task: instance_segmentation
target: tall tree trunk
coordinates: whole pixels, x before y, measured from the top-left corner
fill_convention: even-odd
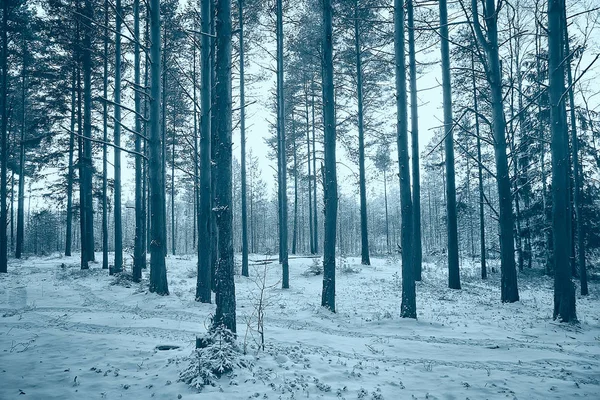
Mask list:
[[[160,83],[161,77],[160,36],[160,0],[150,0],[150,37],[151,81],[150,104],[149,164],[151,208],[152,216],[150,250],[151,254],[150,269],[150,291],[162,295],[169,295],[165,257],[164,245],[165,239],[165,198],[164,183],[162,173],[161,137],[160,126],[160,106],[161,92]]]
[[[87,177],[85,170],[84,155],[83,116],[83,99],[82,76],[82,67],[78,67],[77,72],[77,125],[78,147],[78,157],[77,162],[79,173],[79,219],[80,221],[79,228],[81,259],[81,269],[88,269],[88,245],[86,224],[87,216],[85,205],[87,204],[85,199],[87,194],[84,189],[86,186],[85,182]],[[81,63],[80,27],[80,22],[77,20],[77,37],[76,42],[78,58],[78,63]],[[79,1],[77,5],[79,8]]]
[[[8,80],[7,82],[8,72],[7,62],[8,56],[8,40],[7,36],[8,24],[8,1],[4,1],[3,6],[2,33],[2,54],[1,58],[2,74],[2,81],[0,89],[0,97],[2,113],[2,120],[0,144],[0,241],[0,273],[6,273],[8,260],[8,248],[6,228],[7,224],[7,174],[8,170],[7,165],[8,154],[7,109],[7,90]]]
[[[143,213],[143,189],[142,185],[143,175],[142,157],[136,154],[135,159],[135,222],[134,256],[133,265],[133,278],[134,282],[140,282],[142,275],[142,270],[145,264],[145,255],[143,245],[145,217]],[[139,18],[139,0],[134,0],[133,6],[134,22],[134,78],[136,87],[134,95],[135,109],[136,113],[135,120],[135,149],[136,153],[140,154],[142,150],[142,146],[140,134],[142,129],[140,116],[141,114],[140,81],[140,48],[139,43],[141,40]]]
[[[73,187],[74,175],[73,168],[75,133],[76,113],[76,78],[77,74],[76,72],[77,66],[75,65],[76,57],[74,57],[74,62],[72,74],[71,101],[71,115],[70,122],[69,145],[69,154],[67,182],[67,198],[66,221],[65,255],[66,256],[71,256],[72,238],[72,223],[73,211],[72,207]]]
[[[116,18],[115,35],[115,57],[114,108],[114,206],[114,222],[115,252],[114,265],[111,274],[116,273],[120,273],[123,269],[123,253],[122,220],[121,191],[121,153],[120,149],[121,141],[121,109],[120,105],[121,99],[121,39],[122,13],[121,0],[116,0],[115,14]]]
[[[198,124],[197,90],[197,52],[199,36],[195,33],[192,37],[193,53],[193,68],[192,72],[193,94],[193,106],[194,142],[194,216],[193,237],[194,247],[196,244],[196,239],[200,231],[199,225],[200,221],[200,179],[199,164],[200,160],[199,147]],[[198,290],[198,280],[200,273],[199,267],[201,254],[200,253],[200,245],[196,249],[198,257],[197,286],[196,290]],[[194,30],[198,30],[197,21],[195,16],[193,26]]]
[[[394,39],[395,61],[395,76],[397,115],[397,136],[400,190],[401,217],[402,223],[401,237],[402,255],[402,293],[401,318],[416,318],[416,293],[412,252],[413,220],[413,211],[409,172],[410,166],[409,159],[407,113],[406,73],[405,60],[405,47],[404,10],[402,0],[394,0]]]
[[[313,204],[314,224],[313,232],[314,234],[314,247],[315,255],[319,253],[318,225],[318,216],[317,193],[317,180],[316,157],[316,144],[315,133],[316,129],[315,120],[315,101],[314,78],[311,82],[312,102],[312,140],[313,162],[313,198],[314,206]]]
[[[277,95],[277,120],[279,171],[279,175],[280,219],[280,261],[282,265],[282,288],[289,288],[288,240],[288,219],[287,196],[287,181],[285,121],[284,88],[283,41],[283,21],[282,0],[277,0]]]
[[[552,144],[552,201],[554,249],[554,268],[555,272],[554,289],[554,319],[558,318],[562,322],[577,321],[575,306],[575,292],[571,278],[569,263],[569,248],[563,244],[568,242],[570,233],[564,229],[570,216],[567,212],[569,199],[568,190],[569,185],[568,178],[568,146],[567,125],[563,98],[564,86],[564,67],[563,63],[564,51],[563,40],[564,36],[563,19],[565,5],[563,0],[548,0],[548,49],[549,93],[551,120]]]
[[[104,46],[103,69],[103,97],[105,100],[103,103],[103,139],[102,162],[103,166],[102,173],[102,255],[102,269],[109,269],[108,250],[108,184],[107,180],[108,168],[107,148],[108,138],[108,104],[106,100],[108,97],[108,34],[109,36],[108,25],[109,21],[108,0],[104,0],[104,12],[105,16],[104,23]]]
[[[171,164],[171,224],[172,256],[176,255],[176,240],[177,236],[176,234],[175,211],[175,152],[176,130],[175,124],[176,118],[175,112],[174,111],[173,119],[173,123],[171,141],[172,139],[171,148],[172,151]]]
[[[386,238],[387,254],[391,254],[390,234],[389,233],[389,219],[388,206],[387,185],[387,175],[385,170],[383,171],[384,187],[384,191],[385,213],[386,234]]]
[[[215,201],[217,180],[216,163],[218,138],[216,121],[217,117],[216,113],[211,112],[210,116],[211,124],[210,123],[211,134],[211,211],[216,205]],[[216,290],[216,271],[218,263],[218,232],[215,213],[211,213],[211,233],[210,237],[211,243],[210,249],[211,271],[211,288],[214,293]],[[214,86],[217,81],[215,71],[216,40],[211,40],[210,63],[209,67],[212,87],[211,92],[211,109],[214,110],[216,106],[216,98]],[[216,21],[215,14],[215,0],[210,1],[210,32],[214,38]]]
[[[411,108],[411,129],[412,163],[412,183],[413,213],[414,217],[413,226],[414,234],[413,239],[413,251],[415,274],[415,281],[421,281],[422,277],[422,241],[421,218],[421,199],[419,157],[419,143],[418,138],[419,134],[418,123],[418,109],[417,86],[416,59],[414,27],[414,0],[407,0],[407,7],[408,36],[409,54],[409,60]]]
[[[85,228],[86,252],[85,262],[82,258],[82,268],[87,269],[89,261],[95,261],[94,247],[95,245],[94,239],[93,220],[93,182],[92,145],[91,141],[92,133],[92,83],[91,79],[92,69],[92,31],[89,24],[83,24],[88,26],[84,30],[83,40],[82,61],[84,93],[83,98],[84,107],[83,120],[83,161],[85,178],[83,181],[83,190],[85,193],[85,203],[84,207],[85,217]],[[83,17],[88,21],[93,21],[93,8],[90,0],[85,0],[84,4]]]
[[[315,254],[314,240],[313,225],[313,213],[317,210],[313,210],[312,193],[312,186],[311,165],[310,133],[309,110],[308,89],[305,82],[305,91],[306,133],[307,155],[307,161],[308,173],[307,177],[308,183],[308,195],[309,217],[308,215],[309,225],[310,253]]]
[[[478,100],[475,73],[474,57],[472,54],[471,63],[472,74],[473,96],[476,134],[477,138],[477,150],[478,172],[479,200],[479,212],[480,234],[480,253],[481,275],[481,279],[487,279],[486,256],[485,226],[484,213],[484,192],[483,181],[482,162],[481,143],[479,121]]]
[[[358,115],[358,142],[359,164],[359,181],[360,203],[361,249],[361,261],[362,265],[370,265],[367,212],[366,185],[365,160],[363,98],[363,86],[362,57],[360,40],[359,19],[358,11],[359,9],[359,0],[354,0],[354,34],[355,56],[357,79],[357,93]]]
[[[211,62],[211,38],[207,35],[202,35],[201,40],[201,99],[200,142],[200,179],[199,188],[200,194],[198,216],[198,273],[196,291],[196,300],[205,303],[211,303],[211,232],[211,140],[211,108],[212,74],[210,66]],[[211,13],[210,0],[201,0],[201,30],[206,33],[211,31],[212,18]]]
[[[547,177],[545,165],[545,141],[545,131],[543,124],[542,85],[542,75],[541,56],[542,58],[540,27],[536,24],[535,44],[536,48],[536,90],[538,94],[536,103],[537,109],[538,139],[540,143],[540,157],[542,189],[542,204],[544,220],[543,225],[543,232],[545,244],[545,274],[551,275],[553,268],[553,251],[552,228],[552,216],[548,202]],[[535,15],[538,15],[539,11],[536,4]]]
[[[447,208],[448,261],[448,287],[454,289],[461,289],[459,266],[458,241],[458,230],[456,200],[455,167],[453,130],[452,101],[449,46],[447,5],[446,0],[439,0],[442,72],[443,101],[445,134],[445,161],[447,180],[446,178]]]
[[[164,40],[162,58],[162,66],[161,70],[162,78],[162,110],[161,114],[162,118],[161,141],[161,163],[162,182],[164,194],[163,210],[165,221],[163,225],[163,235],[164,239],[163,246],[163,250],[166,256],[168,251],[167,246],[168,242],[167,225],[167,211],[166,188],[167,177],[166,174],[166,154],[167,146],[166,148],[167,128],[167,89],[167,49],[168,43],[167,28],[166,23],[163,27],[163,32]]]
[[[297,144],[295,128],[294,110],[292,108],[292,131],[293,147],[294,169],[294,214],[293,229],[292,250],[292,254],[295,255],[297,250],[298,230],[298,175],[297,152]]]
[[[241,191],[242,243],[242,276],[249,276],[248,265],[248,229],[247,206],[247,192],[246,175],[246,140],[245,117],[245,78],[244,71],[245,67],[244,32],[244,0],[238,0],[239,21],[240,69],[240,113],[241,169]]]
[[[338,197],[336,166],[336,133],[333,66],[333,44],[332,15],[333,11],[331,0],[323,0],[323,30],[322,45],[323,57],[322,62],[323,70],[322,75],[324,135],[324,154],[323,179],[325,219],[323,275],[322,306],[335,313],[335,263],[336,229]]]
[[[479,21],[479,17],[477,9],[477,0],[472,0],[473,17],[475,29],[479,42],[485,50],[487,55],[486,72],[491,91],[492,120],[497,181],[499,200],[500,248],[501,264],[501,302],[514,302],[519,300],[516,269],[514,255],[512,196],[506,151],[506,139],[505,135],[506,125],[503,107],[503,100],[501,70],[500,66],[497,21],[498,16],[495,0],[486,0],[486,5],[484,18],[486,22],[487,32],[487,40],[483,35]]]
[[[143,131],[144,135],[143,148],[143,153],[145,157],[143,161],[143,169],[142,212],[144,220],[142,236],[142,250],[144,258],[142,266],[143,270],[147,268],[147,257],[148,247],[150,243],[150,200],[148,180],[148,161],[149,115],[149,105],[148,101],[149,95],[149,55],[146,50],[144,60],[144,112]],[[144,20],[145,18],[144,44],[149,50],[149,7],[146,1]]]
[[[215,144],[216,150],[216,167],[217,181],[215,197],[216,207],[216,220],[219,234],[218,239],[219,258],[216,273],[216,310],[213,319],[213,327],[223,326],[234,333],[236,332],[236,307],[234,273],[233,229],[232,208],[232,92],[231,59],[232,26],[231,17],[231,0],[217,0],[216,7],[216,19],[215,96],[215,114],[219,116],[215,121],[218,140]]]
[[[574,91],[571,64],[570,58],[566,64],[570,111],[571,138],[572,146],[573,180],[574,184],[573,205],[576,219],[575,223],[577,246],[577,264],[581,285],[581,295],[588,295],[588,291],[587,272],[585,254],[585,240],[583,226],[584,222],[582,218],[582,183],[583,179],[582,174],[582,167],[579,160],[579,139],[577,133],[577,129],[575,112]],[[563,11],[564,46],[565,48],[564,53],[568,58],[570,54],[569,38],[567,25],[564,21],[566,21],[566,7]]]
[[[26,102],[27,91],[26,84],[26,62],[27,52],[25,40],[23,38],[23,54],[22,79],[22,91],[21,128],[20,147],[19,178],[19,187],[17,217],[17,231],[15,257],[16,259],[20,259],[22,254],[24,243],[24,199],[25,177],[25,141],[26,119],[25,119],[27,103]]]

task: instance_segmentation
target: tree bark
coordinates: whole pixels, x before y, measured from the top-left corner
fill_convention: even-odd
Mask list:
[[[402,293],[401,318],[416,318],[416,292],[414,276],[412,237],[414,233],[413,228],[413,211],[409,172],[410,166],[409,159],[407,113],[406,73],[405,60],[405,45],[404,10],[402,0],[394,0],[394,39],[395,61],[395,83],[397,95],[396,99],[397,111],[397,136],[400,190],[400,197],[402,228],[401,232],[402,260]]]
[[[16,259],[20,259],[22,254],[24,243],[24,200],[25,178],[25,139],[26,121],[25,117],[27,104],[26,103],[27,90],[26,85],[26,52],[27,52],[25,40],[23,40],[23,54],[22,79],[22,94],[21,125],[19,168],[19,186],[17,216],[17,231],[15,257]]]
[[[307,155],[307,163],[308,173],[307,177],[308,183],[308,195],[309,217],[308,215],[309,225],[310,253],[315,254],[314,240],[313,225],[313,213],[317,210],[313,210],[312,193],[312,186],[311,165],[310,133],[309,110],[308,89],[305,82],[305,91],[306,133]]]
[[[283,21],[282,0],[277,0],[277,95],[277,111],[278,115],[277,119],[278,137],[279,176],[280,218],[280,261],[282,265],[282,288],[289,288],[288,236],[288,218],[287,195],[287,181],[285,119],[284,91],[283,40]]]
[[[150,48],[151,70],[150,123],[149,148],[149,166],[151,207],[152,217],[150,250],[151,254],[150,269],[150,292],[154,292],[160,295],[169,295],[165,258],[164,243],[166,239],[164,235],[165,217],[165,195],[162,171],[161,139],[160,124],[160,106],[161,92],[160,83],[161,79],[160,34],[160,0],[150,0],[150,34],[151,44]]]
[[[579,160],[579,139],[577,134],[573,82],[571,64],[570,58],[566,63],[568,88],[570,108],[570,117],[572,150],[573,176],[574,187],[573,200],[573,206],[576,218],[575,223],[577,247],[577,264],[581,285],[580,289],[581,295],[588,295],[588,291],[587,272],[585,254],[585,240],[583,226],[584,222],[582,218],[582,188],[583,184],[582,171],[582,167]],[[564,21],[566,21],[566,8],[563,12],[564,45],[565,49],[564,52],[567,57],[570,55],[570,50],[568,30],[567,25]]]
[[[410,94],[411,98],[411,130],[412,164],[412,185],[413,211],[414,215],[413,228],[414,232],[413,239],[413,251],[415,274],[415,281],[421,281],[422,277],[422,240],[421,217],[421,198],[420,179],[419,156],[419,143],[418,138],[419,134],[418,123],[418,109],[417,86],[415,39],[414,33],[415,29],[414,24],[414,0],[407,0],[408,43],[409,49]]]
[[[211,38],[207,35],[202,35],[201,40],[201,94],[200,159],[200,197],[198,215],[198,274],[196,290],[196,300],[205,303],[211,302],[211,222],[211,102],[212,80],[210,64]],[[210,6],[211,0],[201,0],[201,30],[206,33],[211,30],[212,21]]]
[[[69,132],[69,159],[67,181],[67,191],[66,228],[65,251],[65,256],[71,256],[72,238],[72,223],[73,211],[72,207],[73,187],[74,176],[73,167],[75,134],[76,112],[76,81],[77,71],[76,73],[77,66],[74,64],[72,74],[71,103],[70,134]],[[77,61],[75,55],[73,62]]]
[[[498,16],[495,0],[486,0],[486,5],[484,18],[486,22],[487,32],[487,40],[483,35],[479,21],[479,17],[477,9],[477,0],[472,0],[473,18],[475,30],[479,41],[487,55],[486,72],[491,91],[492,121],[494,141],[494,149],[496,164],[496,175],[499,199],[500,250],[501,262],[501,302],[515,302],[519,300],[516,269],[514,255],[513,217],[511,188],[506,150],[506,139],[505,135],[506,123],[504,114],[501,72],[498,48],[498,37],[497,20]]]
[[[122,13],[121,0],[116,0],[115,15],[116,19],[115,32],[115,71],[114,94],[114,142],[115,146],[114,151],[114,216],[115,254],[114,265],[111,274],[120,273],[123,269],[122,209],[121,198],[121,152],[120,148],[121,142],[121,109],[120,105],[121,99],[121,39]]]
[[[242,243],[242,275],[247,277],[249,276],[248,265],[248,230],[247,203],[246,164],[246,140],[245,117],[245,67],[244,30],[244,0],[238,0],[239,21],[240,69],[240,119],[241,163],[241,191]]]
[[[365,158],[363,100],[363,84],[362,59],[360,39],[359,18],[358,12],[359,6],[359,1],[355,0],[354,7],[354,30],[355,56],[357,79],[357,93],[358,115],[358,141],[359,163],[359,181],[360,203],[361,248],[361,265],[370,265],[367,212]]]
[[[456,201],[455,166],[453,125],[452,102],[448,26],[447,4],[445,0],[439,0],[440,20],[441,51],[442,69],[442,79],[443,97],[445,145],[446,188],[447,200],[446,204],[447,208],[448,261],[448,287],[454,289],[461,289],[460,278],[458,244],[458,229]]]
[[[108,250],[108,180],[107,176],[108,172],[107,147],[108,139],[108,104],[105,100],[103,103],[103,139],[102,162],[103,166],[102,175],[102,251],[103,255],[102,260],[102,269],[109,269]],[[103,69],[103,95],[104,99],[108,99],[108,37],[109,33],[108,28],[109,19],[108,4],[108,0],[104,0],[104,11],[105,17],[104,22],[105,26],[104,31],[104,46]]]
[[[548,0],[548,51],[549,91],[552,143],[551,147],[552,157],[552,200],[555,280],[554,278],[554,310],[553,317],[563,322],[569,322],[576,321],[575,292],[571,278],[569,259],[570,249],[563,244],[568,243],[570,233],[565,228],[570,217],[568,211],[569,194],[568,190],[569,186],[568,163],[569,163],[567,125],[563,98],[564,86],[564,67],[563,63],[564,51],[563,38],[564,40],[563,19],[565,5],[563,0]]]
[[[313,226],[314,242],[314,247],[315,255],[319,253],[318,217],[317,194],[317,180],[316,157],[316,144],[315,133],[316,129],[315,120],[315,99],[314,82],[314,78],[311,82],[312,104],[312,140],[313,162],[313,203],[314,201],[313,210],[314,222]]]
[[[218,138],[216,145],[216,165],[217,181],[215,197],[216,219],[219,234],[218,241],[219,258],[216,273],[216,309],[213,321],[213,327],[223,326],[234,333],[236,332],[236,307],[234,273],[233,231],[232,208],[232,95],[231,58],[232,23],[231,18],[231,0],[216,0],[216,53],[215,74],[216,78],[215,91],[215,114],[219,116],[215,121],[215,127]]]
[[[85,220],[85,228],[86,232],[85,237],[86,243],[85,262],[82,258],[82,268],[87,270],[89,261],[95,261],[94,247],[95,245],[94,237],[93,220],[93,181],[92,144],[91,140],[92,134],[92,83],[91,79],[92,71],[92,32],[89,24],[83,24],[88,26],[84,30],[82,52],[83,58],[82,62],[84,91],[83,101],[84,105],[83,122],[83,160],[82,160],[85,177],[82,190],[85,192],[85,200],[84,211],[86,215]],[[93,8],[90,0],[85,0],[83,14],[84,18],[88,21],[93,21]]]
[[[8,170],[7,165],[8,152],[7,111],[7,80],[8,74],[7,65],[8,53],[7,49],[8,45],[8,39],[7,35],[8,25],[8,1],[4,1],[3,6],[2,31],[2,54],[1,58],[2,74],[2,81],[0,89],[0,97],[2,113],[2,120],[0,144],[0,228],[0,259],[0,273],[7,273],[8,253],[8,248],[6,228],[7,224],[7,174]]]
[[[481,275],[481,279],[487,279],[486,254],[485,229],[484,210],[484,194],[481,147],[481,143],[479,123],[478,101],[475,74],[474,56],[472,54],[471,65],[472,73],[473,95],[475,122],[477,141],[478,178],[479,194],[479,212],[480,234],[480,253]]]
[[[322,45],[323,57],[322,61],[323,69],[322,85],[323,95],[324,143],[323,189],[324,190],[325,218],[323,274],[322,306],[335,313],[335,257],[337,212],[338,202],[336,164],[336,127],[335,116],[333,60],[332,6],[331,0],[323,0],[323,30]]]
[[[145,255],[143,245],[145,217],[143,213],[143,190],[142,186],[143,172],[142,159],[139,155],[135,155],[135,219],[136,223],[135,228],[134,251],[133,270],[133,282],[141,282],[142,270],[145,264]],[[141,81],[140,78],[140,48],[139,43],[141,39],[140,35],[139,18],[139,0],[134,0],[133,6],[134,22],[134,77],[136,88],[134,95],[135,109],[136,113],[135,120],[135,131],[141,133],[142,126],[140,117],[141,113],[141,101],[139,89]],[[136,153],[140,154],[142,150],[141,138],[139,134],[135,134],[135,149]]]
[[[295,126],[295,122],[293,108],[292,111],[292,131],[293,147],[294,169],[294,212],[293,229],[292,250],[292,254],[295,255],[297,250],[298,232],[298,175],[297,152],[297,144]]]

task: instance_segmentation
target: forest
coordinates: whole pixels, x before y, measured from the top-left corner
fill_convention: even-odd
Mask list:
[[[600,396],[600,142],[600,0],[1,0],[0,41],[0,399],[134,398],[283,399],[560,399]]]

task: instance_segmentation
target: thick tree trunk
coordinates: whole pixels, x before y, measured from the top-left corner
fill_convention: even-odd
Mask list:
[[[102,257],[102,269],[109,269],[108,250],[108,180],[107,176],[108,172],[107,147],[108,139],[108,104],[105,100],[103,103],[103,139],[102,162],[103,166],[102,173]],[[108,28],[109,19],[108,4],[108,0],[104,0],[104,9],[105,17],[104,22],[105,26],[104,31],[104,46],[103,69],[103,97],[107,100],[108,92],[108,37],[109,33]]]
[[[442,76],[445,142],[445,162],[447,179],[446,179],[447,209],[448,261],[448,287],[454,289],[461,289],[459,266],[458,239],[458,229],[456,201],[455,167],[453,130],[452,101],[449,46],[447,5],[445,0],[439,0],[440,20],[441,49],[442,71]]]
[[[160,110],[161,88],[160,89],[161,71],[160,42],[160,0],[150,0],[150,38],[151,44],[150,48],[151,70],[150,114],[149,157],[150,195],[152,217],[150,250],[151,254],[150,269],[150,291],[162,295],[169,295],[164,246],[165,238],[165,199],[164,182],[162,178],[162,157],[161,153]]]
[[[120,105],[121,99],[121,36],[122,16],[121,0],[116,0],[115,14],[116,18],[115,37],[115,71],[114,94],[114,157],[114,220],[115,254],[114,265],[110,273],[120,273],[123,269],[123,253],[122,220],[121,189],[121,153],[120,149],[121,143],[121,109]]]
[[[211,145],[211,211],[215,206],[215,200],[217,180],[216,165],[216,153],[218,140],[216,118],[217,120],[217,114],[213,112],[210,113]],[[210,238],[211,244],[210,249],[211,271],[211,288],[213,292],[216,291],[216,272],[218,261],[218,232],[215,213],[211,212],[210,220],[210,227],[211,231]],[[216,83],[215,64],[216,44],[216,40],[210,40],[211,47],[209,68],[212,88],[210,100],[212,110],[216,109],[216,97],[214,91],[214,86]],[[209,4],[210,17],[210,32],[214,37],[215,31],[215,1],[213,0]]]
[[[142,212],[144,220],[142,236],[142,250],[144,258],[142,266],[143,270],[147,268],[147,257],[148,247],[150,243],[150,212],[148,180],[148,154],[149,110],[148,98],[150,93],[149,89],[149,55],[146,50],[144,60],[144,111],[143,132],[144,136],[143,147],[143,153],[146,157],[143,161],[143,175],[142,204]],[[145,3],[145,16],[144,14],[145,23],[144,42],[146,47],[150,48],[149,37],[149,8],[148,3]]]
[[[316,142],[315,135],[316,137],[315,112],[315,99],[314,80],[311,81],[312,103],[312,135],[313,173],[313,213],[314,219],[313,223],[314,245],[314,250],[315,254],[319,254],[318,216],[317,193],[317,180],[316,157]]]
[[[207,35],[202,35],[201,40],[201,109],[200,132],[200,179],[199,188],[200,194],[198,216],[198,273],[196,291],[196,300],[205,303],[211,302],[211,211],[211,102],[212,80],[210,64],[211,38]],[[202,19],[201,28],[202,32],[210,32],[212,21],[210,6],[211,0],[201,0],[201,13]]]
[[[573,206],[575,213],[575,226],[577,246],[577,264],[581,285],[580,290],[582,295],[588,295],[588,291],[587,272],[585,254],[585,240],[583,226],[584,222],[582,218],[582,167],[579,160],[579,139],[577,134],[573,82],[571,64],[571,60],[567,60],[566,66],[567,70],[567,78],[570,108],[570,116],[572,152],[573,174],[574,189],[573,198]],[[564,42],[564,54],[570,56],[570,49],[568,31],[567,25],[564,22],[566,19],[566,14],[563,15]],[[562,13],[566,13],[565,8]]]
[[[4,1],[3,6],[2,33],[2,54],[1,58],[2,76],[2,80],[0,90],[0,97],[2,113],[2,120],[0,144],[0,239],[0,273],[7,273],[8,252],[8,248],[6,228],[7,224],[7,174],[8,170],[7,165],[8,154],[7,109],[7,83],[8,72],[7,68],[8,50],[7,52],[8,42],[7,34],[8,26],[8,1]]]
[[[360,203],[361,249],[361,261],[362,265],[370,265],[367,212],[365,157],[364,132],[363,97],[362,55],[361,51],[359,21],[359,16],[358,14],[359,4],[358,0],[355,0],[354,9],[354,30],[355,56],[357,79],[358,126],[358,142],[359,164],[359,181]]]
[[[409,171],[410,167],[409,159],[408,138],[407,113],[406,73],[405,60],[405,45],[404,10],[402,0],[394,0],[394,39],[395,61],[395,76],[397,115],[397,136],[400,190],[400,197],[402,228],[401,232],[402,262],[402,293],[401,318],[416,318],[416,293],[412,252],[413,221],[413,213]]]
[[[569,185],[568,164],[569,163],[567,125],[564,104],[564,67],[563,62],[564,52],[563,37],[564,39],[563,18],[565,5],[563,0],[548,0],[548,47],[549,91],[552,143],[552,200],[554,251],[554,319],[558,318],[562,322],[569,322],[576,321],[575,292],[571,277],[569,265],[569,248],[563,244],[568,243],[570,233],[565,228],[570,217],[567,211],[569,199],[568,189]]]
[[[137,154],[135,157],[135,222],[134,256],[133,265],[133,279],[135,283],[141,281],[142,271],[145,265],[145,255],[143,245],[145,217],[143,213],[143,190],[142,186],[143,174],[142,158]],[[142,146],[140,134],[142,129],[140,115],[141,115],[140,80],[140,50],[139,41],[141,40],[139,22],[139,0],[134,0],[133,6],[134,22],[134,35],[135,39],[134,48],[134,78],[136,87],[134,95],[135,109],[136,113],[135,120],[135,131],[139,134],[135,134],[135,149],[136,153],[140,154],[142,150]]]
[[[282,266],[282,288],[289,288],[288,238],[288,218],[287,195],[287,181],[285,121],[284,88],[283,41],[283,21],[282,0],[277,0],[277,110],[278,146],[279,168],[279,186],[280,210],[279,226],[280,234],[280,262]]]
[[[322,83],[323,97],[324,143],[323,187],[324,193],[325,222],[324,245],[323,276],[322,306],[335,313],[335,264],[336,230],[338,199],[336,164],[336,132],[333,71],[333,52],[332,5],[331,0],[323,0],[323,30],[322,45],[323,57],[322,61],[323,69]]]
[[[519,300],[516,269],[514,256],[515,246],[514,248],[512,197],[506,149],[507,144],[505,135],[506,125],[503,106],[502,82],[499,55],[497,20],[498,16],[494,0],[486,0],[485,18],[487,30],[487,39],[485,39],[481,30],[477,8],[477,0],[472,0],[473,16],[475,28],[480,43],[487,53],[487,65],[486,72],[491,91],[492,120],[497,181],[499,200],[500,248],[501,264],[501,302],[514,302]]]
[[[246,140],[245,117],[245,78],[244,71],[245,67],[244,32],[244,0],[238,0],[239,21],[240,69],[240,113],[241,169],[241,189],[242,245],[242,276],[249,276],[248,265],[248,230],[247,203],[246,164]]]
[[[168,244],[167,221],[166,222],[167,214],[166,185],[167,178],[166,173],[166,158],[167,118],[167,58],[167,26],[164,24],[163,29],[164,42],[162,50],[162,66],[161,70],[162,78],[162,110],[161,114],[162,118],[161,141],[161,166],[163,193],[164,202],[163,203],[163,212],[165,220],[163,227],[164,232],[163,233],[164,240],[163,245],[163,250],[166,256],[168,251],[167,244]]]
[[[82,263],[82,268],[88,268],[88,262],[95,260],[94,248],[95,244],[94,238],[93,219],[93,181],[92,144],[91,140],[92,134],[92,83],[91,79],[92,71],[92,29],[88,26],[84,29],[83,42],[83,58],[82,62],[84,90],[83,103],[84,103],[83,126],[83,157],[84,173],[85,177],[83,187],[85,194],[85,201],[84,210],[86,215],[85,220],[86,258],[84,263]],[[93,21],[93,8],[90,0],[85,0],[84,4],[85,6],[83,14],[87,21]]]
[[[172,150],[171,159],[171,199],[171,238],[172,244],[171,251],[173,256],[177,255],[176,254],[176,243],[177,235],[175,219],[175,154],[176,130],[175,123],[176,119],[176,115],[173,115],[173,122],[171,140],[171,152]]]
[[[235,296],[232,203],[232,92],[231,59],[232,26],[231,17],[231,0],[217,0],[216,7],[216,53],[215,74],[216,78],[215,87],[215,114],[219,116],[215,121],[218,140],[215,144],[216,150],[216,169],[218,185],[216,187],[215,199],[216,217],[219,234],[218,241],[219,258],[216,273],[216,310],[213,319],[213,327],[223,326],[235,333],[236,329],[236,301]]]
[[[412,182],[413,216],[414,214],[413,229],[414,233],[413,240],[413,251],[415,274],[415,281],[421,281],[422,277],[422,241],[421,218],[421,199],[419,157],[418,102],[417,93],[416,58],[414,29],[414,0],[407,0],[407,7],[408,37],[409,56],[411,119],[412,175]]]

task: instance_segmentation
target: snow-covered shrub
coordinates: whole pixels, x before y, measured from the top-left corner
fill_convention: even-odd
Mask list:
[[[206,336],[200,339],[203,347],[197,349],[189,356],[189,365],[184,370],[180,372],[179,380],[199,390],[208,385],[212,385],[222,376],[245,364],[240,358],[240,353],[235,338],[234,334],[223,326],[219,326],[209,331]]]
[[[323,268],[321,260],[321,258],[313,258],[312,264],[309,266],[307,270],[302,273],[302,275],[307,277],[310,276],[317,276],[322,274],[323,272]]]
[[[355,274],[360,272],[360,269],[351,266],[348,260],[345,256],[341,256],[339,259],[338,263],[339,267],[339,271],[343,274]]]
[[[133,282],[133,276],[131,272],[125,271],[120,272],[114,275],[114,279],[110,282],[110,285],[117,286],[122,286],[128,288],[130,288]]]

